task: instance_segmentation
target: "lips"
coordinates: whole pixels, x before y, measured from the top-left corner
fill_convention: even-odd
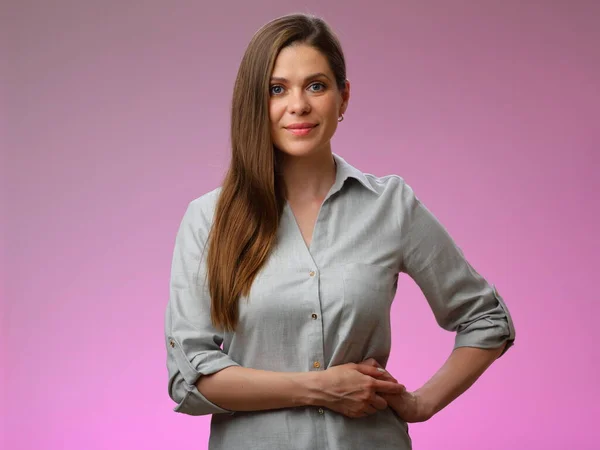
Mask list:
[[[316,126],[309,126],[311,127],[295,128],[289,128],[288,126],[287,130],[296,136],[305,136],[309,134]]]
[[[310,123],[295,123],[297,124],[292,124],[286,127],[288,129],[303,129],[312,128],[316,126],[318,124]]]

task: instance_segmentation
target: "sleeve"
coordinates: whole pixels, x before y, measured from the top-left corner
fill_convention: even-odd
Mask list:
[[[188,206],[176,236],[172,262],[170,284],[170,295],[165,315],[165,338],[167,354],[168,386],[169,397],[178,404],[173,411],[195,416],[219,413],[233,413],[214,404],[201,394],[195,385],[200,376],[213,374],[229,366],[240,366],[221,350],[223,336],[212,324],[210,316],[210,296],[205,278],[206,268],[202,249],[206,240],[207,229],[198,210],[200,205],[195,205],[193,201]]]
[[[402,271],[411,277],[419,287],[429,303],[437,322],[443,329],[456,332],[454,349],[460,347],[497,348],[508,342],[500,357],[514,344],[515,332],[513,321],[505,302],[494,285],[489,284],[471,265],[445,228],[417,197],[409,185],[403,183],[401,193],[401,215],[400,219],[402,258]]]

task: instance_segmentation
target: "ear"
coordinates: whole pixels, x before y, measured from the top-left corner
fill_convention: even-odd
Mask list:
[[[341,93],[342,98],[342,102],[340,106],[340,114],[344,114],[347,109],[350,97],[350,83],[348,79],[345,80],[345,85],[343,90]]]

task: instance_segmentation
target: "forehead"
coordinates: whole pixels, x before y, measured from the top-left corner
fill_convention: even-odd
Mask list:
[[[306,75],[312,73],[322,72],[332,77],[332,73],[326,58],[321,52],[313,47],[303,44],[296,44],[285,48],[281,50],[276,59],[272,75],[274,77],[280,77],[292,80],[297,79],[301,79]]]

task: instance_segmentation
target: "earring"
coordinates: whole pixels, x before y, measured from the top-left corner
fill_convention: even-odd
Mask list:
[[[338,122],[342,122],[344,120],[344,116],[342,113],[341,115],[338,119]]]

